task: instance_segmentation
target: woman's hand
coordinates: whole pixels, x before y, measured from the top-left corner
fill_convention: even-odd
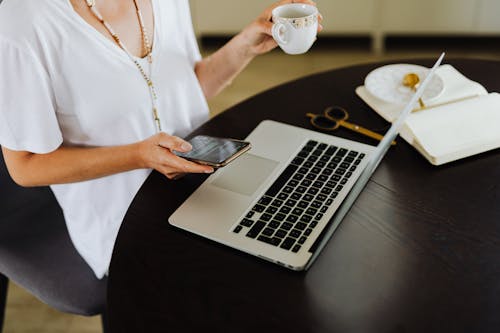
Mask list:
[[[200,83],[202,89],[206,98],[209,99],[220,93],[250,62],[256,56],[267,52],[278,46],[272,36],[272,10],[280,5],[294,2],[315,5],[314,1],[306,0],[282,0],[269,7],[254,21],[233,38],[223,47],[210,56],[197,63],[195,67],[195,72]],[[318,23],[318,31],[322,31],[322,26]],[[321,24],[322,16],[319,15],[318,19]]]
[[[249,55],[254,56],[268,52],[276,47],[277,45],[272,36],[272,28],[273,24],[272,19],[272,11],[278,6],[289,3],[302,3],[316,6],[315,2],[308,0],[282,0],[277,2],[265,9],[263,13],[253,22],[244,29],[240,34]],[[319,22],[318,27],[318,32],[322,30],[321,22],[322,18],[321,13],[318,18]]]
[[[192,148],[190,144],[184,140],[178,137],[169,135],[165,133],[160,133],[138,143],[140,159],[142,164],[142,167],[155,169],[163,174],[170,179],[174,179],[186,173],[211,173],[215,170],[212,167],[198,164],[179,157],[173,153],[173,151],[184,152],[189,152]]]

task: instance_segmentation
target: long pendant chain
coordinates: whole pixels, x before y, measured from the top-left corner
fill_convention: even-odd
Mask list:
[[[103,25],[119,46],[127,55],[134,64],[135,64],[148,86],[152,102],[152,110],[157,132],[161,132],[161,122],[158,114],[157,99],[157,95],[155,87],[151,77],[152,73],[152,65],[153,61],[152,54],[152,46],[147,33],[144,23],[141,11],[138,5],[137,0],[133,0],[135,7],[141,31],[143,47],[147,53],[146,54],[149,66],[149,76],[146,72],[143,67],[139,62],[128,50],[109,24],[105,21],[95,5],[95,0],[86,0],[87,5],[93,14]]]

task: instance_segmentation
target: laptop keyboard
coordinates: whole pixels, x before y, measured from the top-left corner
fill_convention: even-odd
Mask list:
[[[356,151],[330,145],[311,140],[307,143],[266,192],[233,230],[234,233],[241,233],[246,236],[289,251],[298,252],[320,220],[342,190],[365,155]]]

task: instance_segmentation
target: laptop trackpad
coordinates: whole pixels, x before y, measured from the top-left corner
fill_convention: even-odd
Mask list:
[[[246,153],[227,166],[217,171],[218,174],[211,184],[218,187],[241,194],[249,196],[253,194],[259,187],[269,176],[279,163],[279,162],[250,154]]]

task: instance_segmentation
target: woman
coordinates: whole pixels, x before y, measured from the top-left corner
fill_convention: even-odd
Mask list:
[[[0,8],[0,143],[11,177],[22,186],[50,185],[63,210],[70,235],[76,248],[100,279],[106,274],[119,226],[133,197],[153,168],[172,180],[183,173],[212,173],[213,169],[177,157],[172,151],[190,151],[190,144],[180,138],[208,119],[207,99],[217,95],[254,57],[277,47],[271,36],[271,11],[277,4],[266,9],[258,18],[213,55],[202,60],[193,33],[188,2],[179,0],[4,0]],[[283,0],[279,4],[293,1]]]

